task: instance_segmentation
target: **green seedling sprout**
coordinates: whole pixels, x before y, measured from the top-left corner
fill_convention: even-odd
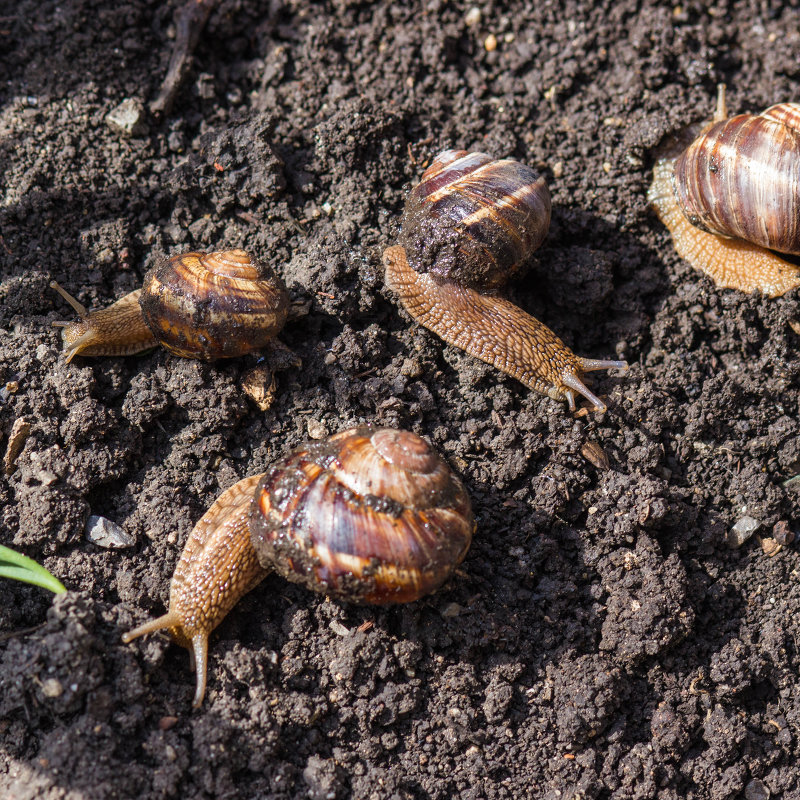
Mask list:
[[[0,544],[0,578],[7,578],[35,585],[57,594],[66,592],[64,585],[46,569],[32,559]]]

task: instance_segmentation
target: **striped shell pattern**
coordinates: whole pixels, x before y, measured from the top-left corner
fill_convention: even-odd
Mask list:
[[[432,447],[410,431],[363,427],[339,433],[325,442],[308,444],[278,462],[267,472],[256,491],[250,522],[251,539],[260,561],[288,579],[319,592],[357,602],[380,604],[410,602],[437,589],[460,563],[469,548],[475,524],[468,496],[462,484]]]
[[[711,124],[678,158],[675,164],[673,186],[677,202],[687,219],[698,228],[719,235],[738,238],[760,246],[785,253],[800,254],[800,103],[782,103],[771,107],[759,115],[742,114]]]
[[[275,337],[285,322],[288,312],[288,296],[282,281],[269,266],[253,259],[243,249],[208,253],[188,253],[176,256],[151,270],[145,278],[140,304],[145,322],[162,345],[177,355],[205,360],[236,357],[261,348]]]
[[[551,206],[549,191],[544,181],[530,167],[511,159],[496,160],[485,153],[449,150],[440,154],[423,174],[420,182],[412,191],[405,206],[399,243],[405,248],[409,263],[419,272],[432,272],[436,277],[483,291],[492,291],[501,287],[520,270],[532,252],[542,243],[549,226]]]

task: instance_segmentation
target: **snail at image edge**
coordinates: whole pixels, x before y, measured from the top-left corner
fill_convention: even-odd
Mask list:
[[[236,250],[207,253],[192,252],[175,256],[156,266],[146,274],[142,288],[126,295],[107,308],[88,313],[84,307],[55,282],[51,284],[82,317],[77,323],[55,322],[55,326],[61,327],[68,363],[74,356],[133,355],[161,345],[176,355],[208,361],[239,356],[259,350],[272,342],[283,326],[288,315],[289,299],[284,284],[269,266],[254,259],[245,251]]]
[[[771,297],[777,297],[800,285],[800,270],[771,251],[800,256],[800,103],[784,103],[772,106],[759,115],[743,114],[728,118],[724,85],[719,85],[715,117],[678,158],[662,158],[656,164],[648,200],[665,226],[670,230],[677,253],[695,268],[705,273],[721,288],[731,288],[746,292],[758,290]]]
[[[275,463],[266,473],[245,478],[223,492],[190,533],[172,580],[168,613],[123,635],[126,643],[141,635],[166,628],[177,643],[189,649],[196,674],[195,708],[202,703],[206,686],[208,635],[242,597],[272,571],[317,592],[356,603],[383,604],[411,602],[438,589],[465,557],[476,526],[466,489],[437,452],[419,436],[407,431],[365,426],[336,434],[325,441],[306,444]]]
[[[386,248],[383,256],[387,283],[413,318],[448,342],[519,380],[528,387],[559,401],[565,399],[574,411],[576,394],[584,395],[601,412],[607,407],[581,380],[584,372],[610,368],[628,369],[625,361],[588,359],[576,356],[549,328],[513,304],[493,294],[519,273],[546,235],[550,219],[550,195],[544,180],[526,165],[511,159],[495,160],[483,153],[449,150],[439,154],[408,197],[401,222],[400,244]]]

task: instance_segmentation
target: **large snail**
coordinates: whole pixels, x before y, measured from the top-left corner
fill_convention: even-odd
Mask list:
[[[550,195],[544,180],[526,165],[511,159],[495,160],[483,153],[449,150],[441,153],[428,168],[406,202],[398,245],[387,248],[383,256],[387,283],[413,318],[445,340],[518,379],[528,387],[557,400],[565,399],[574,411],[576,393],[585,396],[599,410],[605,410],[605,404],[583,384],[582,376],[586,371],[628,367],[625,361],[594,360],[576,356],[548,327],[495,293],[522,270],[531,254],[544,240],[550,221]]]
[[[284,284],[269,266],[254,259],[244,251],[239,249],[205,254],[193,252],[175,256],[151,269],[145,277],[143,288],[128,294],[107,308],[90,313],[75,299],[55,283],[51,284],[77,311],[82,319],[75,323],[59,322],[53,324],[61,327],[68,363],[75,355],[131,355],[150,349],[160,344],[177,355],[205,360],[236,357],[262,348],[274,339],[287,319],[289,300]]]
[[[661,220],[670,231],[677,253],[695,268],[704,272],[721,288],[732,288],[747,292],[758,290],[771,297],[779,296],[800,285],[800,270],[771,251],[800,255],[800,103],[784,103],[772,106],[759,115],[742,114],[728,118],[724,86],[720,86],[713,120],[678,158],[662,158],[656,164],[648,198]]]
[[[408,431],[365,426],[336,434],[325,441],[305,445],[277,462],[266,473],[246,478],[224,491],[191,532],[171,583],[169,613],[123,635],[124,642],[153,631],[168,629],[174,640],[190,650],[196,674],[195,708],[200,705],[205,694],[208,636],[241,597],[272,571],[315,591],[353,602],[379,604],[411,602],[439,588],[466,555],[476,525],[464,486],[434,449],[420,437]]]

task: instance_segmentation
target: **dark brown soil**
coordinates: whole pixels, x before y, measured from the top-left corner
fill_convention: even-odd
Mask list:
[[[795,543],[769,557],[758,538],[799,530],[798,493],[782,485],[800,470],[800,337],[788,324],[799,316],[797,291],[775,301],[717,289],[679,260],[644,200],[654,148],[665,135],[710,115],[717,82],[727,82],[731,109],[754,110],[797,97],[800,12],[796,2],[646,3],[480,3],[480,20],[468,26],[470,5],[434,0],[406,9],[397,3],[225,0],[212,12],[187,83],[170,115],[131,139],[110,130],[104,118],[126,98],[152,100],[167,69],[176,4],[146,0],[4,0],[0,5],[0,327],[0,370],[1,414],[2,450],[14,419],[25,417],[33,428],[13,474],[0,480],[0,541],[41,561],[71,589],[61,597],[5,580],[0,588],[0,796],[14,798],[623,798],[800,798],[800,557]],[[335,432],[364,421],[407,427],[429,438],[460,473],[473,499],[479,531],[460,572],[439,593],[409,606],[379,609],[339,605],[272,576],[242,602],[212,636],[208,695],[200,711],[190,711],[194,682],[185,651],[156,635],[125,647],[120,632],[164,610],[171,575],[189,529],[223,488],[269,464],[314,433]],[[552,230],[512,297],[587,357],[629,359],[629,373],[593,376],[592,388],[608,397],[609,412],[578,417],[414,326],[382,285],[381,252],[396,236],[404,197],[427,159],[454,146],[513,156],[544,172],[554,196]],[[244,246],[274,265],[310,314],[287,325],[281,338],[304,363],[279,375],[274,405],[261,413],[238,386],[254,358],[207,366],[156,351],[137,358],[63,360],[55,321],[73,314],[47,284],[55,278],[89,306],[100,307],[134,288],[155,261],[182,250]],[[138,538],[133,549],[105,551],[84,538],[88,514],[104,515]],[[745,515],[761,523],[755,536],[733,550],[728,532]],[[611,469],[596,468],[581,453],[593,441],[607,453]]]

